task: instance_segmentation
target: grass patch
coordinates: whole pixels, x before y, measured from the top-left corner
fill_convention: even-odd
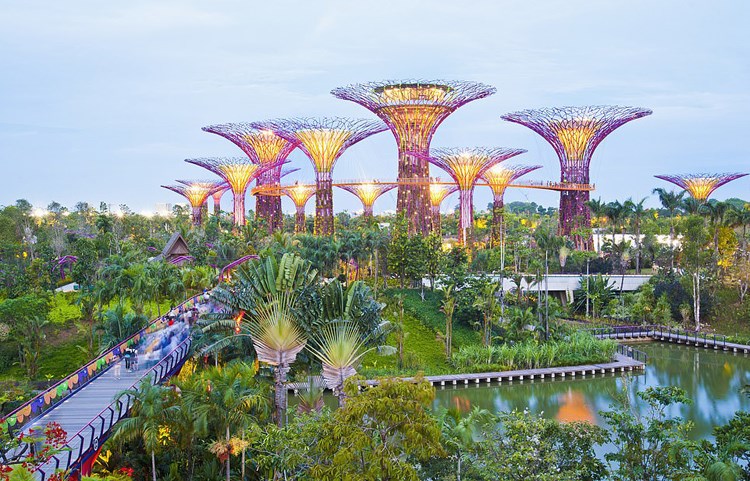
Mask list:
[[[40,356],[39,369],[36,380],[46,380],[49,375],[53,379],[59,379],[75,371],[88,361],[84,353],[78,346],[85,346],[85,338],[81,335],[70,336],[70,332],[65,332],[66,339],[60,343],[52,334],[48,334],[46,344],[47,348],[43,350]],[[0,371],[0,379],[7,380],[28,381],[25,370],[20,364],[13,364]]]

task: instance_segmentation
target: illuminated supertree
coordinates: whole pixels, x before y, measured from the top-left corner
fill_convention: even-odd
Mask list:
[[[230,187],[227,183],[223,183],[222,186],[211,195],[213,202],[213,212],[216,216],[220,215],[221,209],[221,199],[225,192],[230,191]]]
[[[651,110],[641,108],[612,106],[588,106],[584,107],[568,107],[527,110],[503,115],[502,119],[523,125],[535,131],[551,144],[558,156],[561,167],[561,182],[566,183],[589,184],[589,168],[593,153],[602,140],[614,130],[628,122],[652,114]],[[592,249],[592,235],[583,236],[581,232],[590,228],[590,211],[586,204],[590,196],[588,190],[561,191],[559,215],[559,235],[573,235],[575,246],[579,249]]]
[[[294,185],[286,186],[282,186],[280,189],[281,194],[288,196],[294,204],[296,209],[295,224],[295,233],[301,233],[306,231],[306,226],[305,207],[308,200],[316,193],[316,185],[310,184],[303,184],[295,183]]]
[[[349,192],[354,195],[362,202],[363,208],[363,218],[370,219],[373,217],[373,206],[375,201],[383,194],[397,187],[399,184],[391,183],[380,183],[376,181],[360,183],[338,185],[336,186]]]
[[[416,154],[428,155],[432,137],[438,126],[455,110],[468,102],[488,96],[497,92],[494,87],[474,82],[448,81],[401,80],[358,84],[334,89],[331,93],[338,98],[355,102],[375,113],[389,126],[396,140],[399,152],[397,212],[407,217],[410,233],[419,232],[426,235],[431,229],[431,214],[429,196],[429,166],[426,160]]]
[[[454,184],[450,185],[441,183],[439,179],[432,179],[429,188],[432,222],[433,231],[440,237],[442,235],[441,228],[441,216],[440,211],[443,200],[448,196],[458,190],[458,186]]]
[[[202,127],[203,131],[219,135],[229,140],[242,149],[252,162],[261,165],[279,164],[275,168],[267,170],[259,175],[257,180],[258,186],[279,185],[281,174],[281,162],[285,161],[289,155],[296,147],[296,143],[280,137],[270,130],[253,128],[250,123],[227,123]],[[279,196],[265,196],[261,195],[256,198],[256,219],[266,219],[269,231],[273,232],[282,228],[282,219],[281,200]]]
[[[177,180],[182,185],[162,185],[162,187],[168,189],[181,195],[187,199],[192,209],[191,217],[193,225],[200,226],[202,222],[202,209],[208,197],[214,193],[217,189],[221,189],[224,183],[223,181],[197,181]]]
[[[250,182],[267,170],[276,167],[276,163],[262,166],[253,162],[247,158],[231,158],[217,157],[215,158],[206,158],[186,159],[186,162],[201,166],[213,172],[223,178],[229,185],[233,194],[233,212],[235,225],[245,225],[245,193]]]
[[[418,154],[448,173],[458,185],[460,218],[459,227],[459,243],[469,246],[473,219],[473,191],[476,181],[491,167],[509,158],[527,152],[523,149],[495,148],[449,148],[433,149],[430,155]]]
[[[486,181],[493,194],[493,213],[491,229],[491,245],[495,246],[500,244],[503,238],[504,194],[507,186],[517,179],[528,173],[543,167],[538,165],[532,166],[511,165],[497,164],[489,169],[482,175],[482,179]]]
[[[386,125],[376,121],[360,119],[356,120],[341,118],[303,118],[299,119],[286,119],[250,124],[259,129],[271,130],[290,142],[298,144],[299,148],[305,153],[312,163],[316,173],[316,204],[315,235],[332,235],[334,230],[332,188],[332,170],[337,160],[348,147],[373,134],[386,130]]]
[[[717,174],[701,173],[699,174],[671,175],[655,175],[655,177],[672,183],[687,191],[695,200],[704,203],[713,192],[718,188],[732,181],[747,175],[746,173],[727,173]]]

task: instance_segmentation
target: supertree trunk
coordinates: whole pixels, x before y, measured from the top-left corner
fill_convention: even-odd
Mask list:
[[[402,138],[400,142],[399,155],[398,181],[403,183],[399,184],[397,198],[397,212],[406,216],[409,227],[409,234],[419,233],[427,236],[433,229],[429,195],[429,162],[424,158],[411,154],[418,153],[428,154],[430,137],[413,139]]]
[[[220,201],[221,196],[219,196],[218,199],[214,196],[213,209],[213,213],[215,216],[219,216],[221,212],[221,208]]]
[[[269,218],[271,222],[269,224],[269,228],[271,233],[283,230],[283,216],[281,202],[281,197],[276,195],[269,198],[268,203]]]
[[[330,172],[318,172],[316,180],[316,206],[315,229],[315,234],[323,236],[331,236],[334,232],[333,205],[332,196],[332,177]]]
[[[502,197],[495,197],[493,201],[493,212],[491,228],[491,246],[496,247],[502,244],[504,234],[503,230],[504,214],[504,201]]]
[[[558,231],[559,235],[571,237],[577,250],[591,250],[593,247],[593,238],[590,229],[590,211],[587,206],[590,196],[589,191],[562,191],[560,195],[559,222],[559,227]]]
[[[245,191],[238,193],[233,191],[233,212],[234,224],[238,226],[245,225]]]
[[[199,227],[202,223],[203,206],[202,205],[200,206],[192,206],[192,216],[191,214],[192,225],[196,227]]]
[[[431,211],[433,231],[438,237],[442,238],[441,220],[440,205],[431,205]]]
[[[471,247],[473,220],[473,190],[459,190],[460,216],[458,239],[459,243],[467,247]]]
[[[363,208],[363,213],[362,217],[363,219],[368,221],[368,222],[372,220],[374,215],[373,210],[373,205],[364,205]]]
[[[295,225],[295,233],[304,233],[306,230],[306,225],[305,206],[296,206]]]

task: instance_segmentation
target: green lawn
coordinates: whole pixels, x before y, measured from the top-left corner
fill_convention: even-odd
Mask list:
[[[405,368],[398,373],[396,356],[382,356],[375,352],[368,353],[363,360],[360,373],[368,377],[375,377],[380,375],[397,374],[409,375],[421,371],[429,375],[449,373],[453,370],[448,363],[444,351],[444,344],[438,337],[438,332],[445,333],[445,317],[440,310],[442,295],[438,292],[424,291],[425,297],[423,301],[419,290],[402,289],[389,289],[382,294],[381,301],[387,304],[384,315],[389,320],[396,318],[395,307],[396,303],[394,295],[404,293],[405,329],[407,335],[405,341]],[[454,353],[460,346],[480,343],[480,334],[464,326],[454,325]],[[391,335],[388,339],[388,345],[396,346],[395,336]]]

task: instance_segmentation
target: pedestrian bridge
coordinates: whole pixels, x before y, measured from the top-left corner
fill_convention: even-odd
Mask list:
[[[112,432],[112,428],[122,419],[128,416],[134,400],[130,394],[114,399],[123,390],[136,389],[148,378],[153,385],[163,383],[178,372],[190,354],[191,342],[188,325],[197,312],[209,309],[208,296],[200,295],[183,302],[171,312],[176,316],[166,315],[154,320],[144,329],[121,342],[15,410],[0,420],[0,430],[18,436],[37,432],[51,422],[57,422],[67,434],[67,443],[63,450],[35,469],[34,474],[37,479],[45,481],[58,472],[67,472],[70,479],[80,479],[80,475],[88,475],[102,445]],[[20,447],[0,453],[0,464],[9,464],[26,457],[33,448],[31,444],[21,444]],[[133,370],[125,369],[123,355],[128,348],[137,348],[141,353],[138,367]]]

